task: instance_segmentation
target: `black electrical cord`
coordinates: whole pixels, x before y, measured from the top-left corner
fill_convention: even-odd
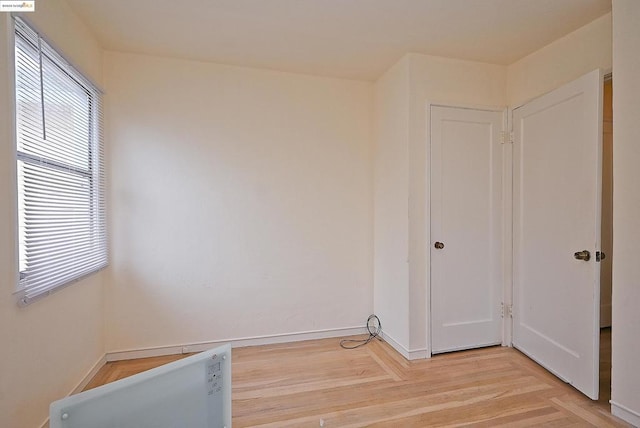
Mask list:
[[[369,334],[368,338],[364,339],[344,339],[340,341],[340,346],[345,349],[355,349],[365,345],[375,338],[381,341],[383,340],[379,336],[382,331],[381,323],[379,319],[376,315],[372,314],[367,318],[366,328]]]

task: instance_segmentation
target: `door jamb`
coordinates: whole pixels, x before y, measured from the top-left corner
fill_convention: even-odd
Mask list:
[[[503,286],[503,319],[502,346],[508,347],[512,347],[512,341],[513,319],[512,315],[513,301],[513,109],[507,107],[504,111],[503,120],[503,127],[508,136],[508,144],[503,144],[502,191],[503,200],[502,213],[502,222],[503,226],[502,235],[502,250]]]

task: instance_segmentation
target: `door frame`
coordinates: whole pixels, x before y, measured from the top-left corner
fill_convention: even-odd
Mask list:
[[[503,135],[510,135],[511,123],[511,109],[505,106],[492,106],[472,104],[427,101],[425,107],[426,146],[425,151],[425,179],[428,183],[425,187],[426,192],[424,209],[427,215],[425,229],[425,243],[427,247],[427,259],[425,276],[426,288],[426,318],[428,325],[426,332],[426,353],[428,359],[432,356],[432,337],[431,282],[431,174],[431,107],[443,107],[474,110],[480,110],[503,113]],[[507,138],[502,144],[502,193],[503,197],[502,212],[502,242],[503,302],[505,308],[510,307],[512,292],[512,220],[511,216],[512,208],[512,145]],[[511,346],[511,321],[506,309],[502,320],[510,320],[507,322],[503,321],[502,332],[502,346]]]

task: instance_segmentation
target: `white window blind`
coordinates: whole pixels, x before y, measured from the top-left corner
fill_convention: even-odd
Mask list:
[[[15,67],[17,154],[19,267],[20,276],[18,290],[20,301],[25,304],[56,289],[102,268],[107,265],[107,243],[105,209],[101,93],[21,19],[15,17]]]

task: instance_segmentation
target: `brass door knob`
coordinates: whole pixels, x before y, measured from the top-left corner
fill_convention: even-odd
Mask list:
[[[435,242],[434,247],[437,249],[442,249],[444,248],[444,244],[441,242]]]
[[[578,260],[589,261],[590,259],[590,252],[587,250],[582,250],[584,251],[575,252],[574,254],[574,258]]]

